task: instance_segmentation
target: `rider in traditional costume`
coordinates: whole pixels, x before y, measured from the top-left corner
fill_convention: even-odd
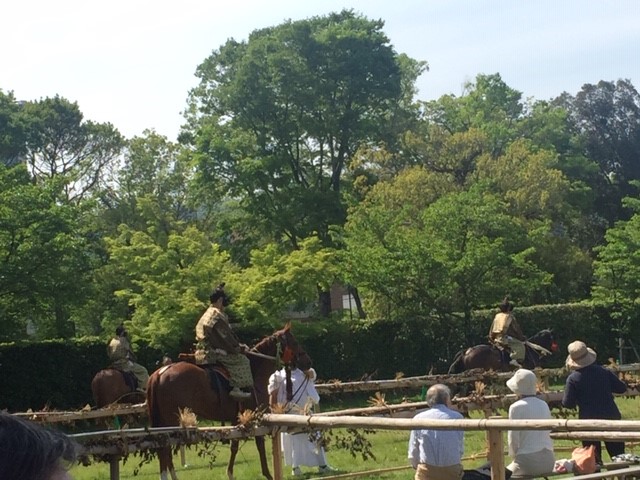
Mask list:
[[[210,295],[210,305],[196,325],[196,346],[195,359],[197,364],[204,365],[218,363],[222,365],[229,371],[231,390],[230,395],[237,400],[247,399],[252,395],[248,392],[253,388],[253,379],[249,359],[242,353],[248,351],[248,347],[240,341],[232,330],[227,315],[223,312],[228,303],[228,298],[224,291],[224,283],[221,283]]]
[[[137,390],[142,392],[146,391],[147,383],[149,376],[147,369],[136,362],[136,358],[128,338],[128,331],[121,325],[116,328],[116,336],[111,339],[107,347],[107,353],[113,368],[127,372],[132,372],[136,377],[138,384]]]
[[[521,363],[524,361],[526,352],[525,345],[526,338],[523,333],[513,314],[513,304],[509,302],[508,297],[505,297],[499,308],[500,312],[496,314],[492,323],[489,333],[489,339],[491,343],[502,349],[506,347],[510,350],[510,355],[511,359],[510,364],[521,369]]]

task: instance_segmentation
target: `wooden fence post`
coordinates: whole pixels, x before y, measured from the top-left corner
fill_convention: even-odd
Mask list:
[[[281,436],[280,432],[278,428],[273,428],[271,435],[272,440],[274,480],[283,480],[282,454],[281,441]]]
[[[503,435],[503,431],[498,429],[491,428],[487,430],[488,448],[489,451],[488,458],[491,468],[491,480],[505,480],[504,448]],[[500,419],[500,416],[490,417]]]
[[[119,480],[119,468],[120,464],[119,463],[120,457],[115,455],[111,456],[110,456],[109,462],[110,466],[110,480]]]

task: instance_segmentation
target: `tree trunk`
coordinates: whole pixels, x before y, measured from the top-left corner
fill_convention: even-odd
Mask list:
[[[323,290],[318,286],[318,293],[319,297],[318,298],[319,308],[320,312],[323,317],[328,317],[331,312],[331,299],[330,290]]]

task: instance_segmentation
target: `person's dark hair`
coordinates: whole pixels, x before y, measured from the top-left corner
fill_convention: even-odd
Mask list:
[[[210,301],[212,304],[216,302],[221,298],[223,298],[223,305],[226,306],[229,304],[229,299],[224,290],[225,283],[223,282],[218,285],[213,291],[210,296]]]
[[[57,470],[66,468],[70,464],[76,461],[78,451],[77,446],[70,437],[61,432],[50,430],[31,422],[5,412],[0,412],[0,479],[43,480],[48,480]]]
[[[501,303],[499,307],[501,312],[506,313],[511,312],[513,309],[513,304],[509,301],[509,297],[505,296]]]
[[[117,336],[121,336],[124,334],[126,334],[126,330],[124,326],[123,325],[119,325],[116,329],[115,332]]]

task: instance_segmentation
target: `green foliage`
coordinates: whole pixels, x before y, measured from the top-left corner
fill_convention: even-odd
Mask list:
[[[247,42],[229,41],[207,59],[196,71],[202,82],[191,93],[191,119],[188,135],[195,145],[201,192],[209,184],[244,200],[245,208],[267,226],[276,242],[285,239],[295,248],[299,239],[316,234],[326,245],[330,243],[329,231],[330,225],[343,225],[346,209],[340,192],[344,187],[343,174],[359,146],[377,140],[391,124],[390,109],[396,109],[405,92],[410,92],[421,67],[406,57],[399,58],[382,31],[383,22],[370,20],[346,10],[341,12],[254,31]]]
[[[249,322],[273,326],[280,325],[284,313],[289,309],[296,311],[314,310],[319,291],[327,291],[338,277],[340,272],[334,249],[323,248],[317,237],[311,237],[301,241],[298,249],[287,253],[274,244],[267,245],[265,248],[251,252],[251,265],[229,278],[230,288],[239,289],[232,306],[234,313]]]
[[[27,125],[26,159],[32,174],[39,180],[61,176],[65,181],[65,197],[67,201],[80,201],[98,192],[106,186],[108,175],[124,145],[124,140],[118,131],[110,124],[100,124],[90,121],[83,121],[83,115],[77,104],[58,96],[33,102],[26,102],[23,106],[21,112]]]
[[[20,162],[26,152],[25,145],[27,130],[20,113],[21,107],[15,98],[12,92],[5,94],[0,88],[0,164],[7,166],[13,166]]]
[[[205,235],[194,227],[188,227],[182,232],[171,232],[165,242],[155,240],[153,227],[147,231],[135,231],[122,224],[117,238],[107,239],[112,263],[121,274],[127,274],[131,284],[115,293],[125,300],[132,310],[130,325],[131,332],[147,340],[154,346],[175,347],[181,343],[191,343],[193,339],[193,328],[198,317],[206,307],[208,297],[213,287],[228,277],[233,268],[226,253],[220,251],[219,247],[209,241]],[[110,332],[116,325],[104,326]]]
[[[414,203],[404,204],[395,201],[395,196],[401,198],[404,191],[416,191],[399,182],[401,189],[377,187],[372,190],[374,208],[367,202],[353,209],[345,230],[347,281],[374,295],[374,307],[382,308],[376,316],[391,314],[392,318],[407,316],[425,315],[425,305],[432,312],[445,317],[455,311],[469,313],[475,306],[491,304],[508,291],[526,299],[550,281],[549,276],[539,269],[531,259],[535,249],[524,226],[515,218],[510,215],[506,204],[493,195],[484,192],[479,188],[443,196],[421,210],[413,210]],[[386,195],[392,190],[396,195]]]
[[[22,339],[29,319],[42,338],[73,335],[73,327],[70,322],[73,311],[86,300],[93,262],[80,207],[59,201],[63,195],[62,185],[55,178],[39,184],[31,183],[24,165],[8,168],[0,164],[0,264],[0,316],[5,322],[0,334],[0,340]]]
[[[595,304],[608,306],[612,309],[617,328],[626,336],[633,333],[634,338],[640,331],[635,320],[640,312],[640,214],[635,213],[629,221],[620,221],[606,232],[606,244],[601,246],[597,250],[594,272],[595,279],[592,291],[592,299]]]
[[[107,367],[109,362],[106,352],[106,342],[94,337],[70,340],[49,340],[37,343],[21,342],[0,344],[0,361],[3,373],[0,377],[0,408],[15,412],[24,412],[29,409],[40,410],[45,408],[76,410],[93,403],[91,395],[91,380],[99,370]],[[150,370],[154,370],[155,362],[162,357],[159,352],[141,348],[138,353],[138,361]]]

